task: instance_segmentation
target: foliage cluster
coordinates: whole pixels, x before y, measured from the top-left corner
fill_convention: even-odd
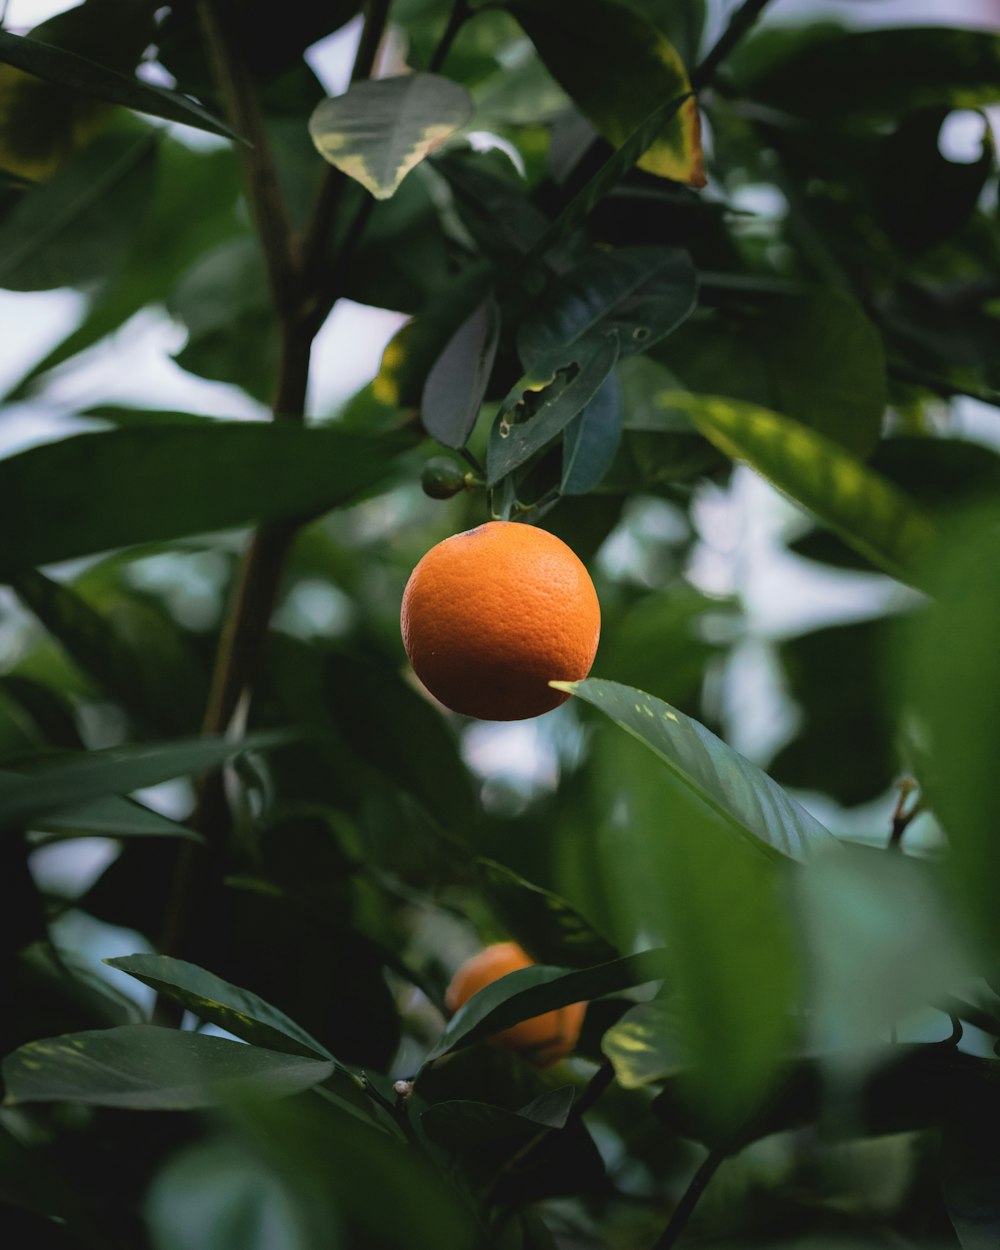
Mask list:
[[[0,459],[0,949],[4,1104],[0,1112],[0,1234],[13,1247],[517,1250],[695,1245],[986,1247],[1000,1239],[1000,997],[996,761],[1000,756],[1000,471],[995,451],[963,434],[962,412],[988,413],[1000,398],[1000,239],[994,142],[980,110],[999,101],[1000,35],[968,29],[775,24],[764,0],[745,0],[708,34],[704,0],[284,0],[87,0],[28,34],[0,29],[0,287],[15,293],[74,287],[87,297],[81,321],[3,397],[22,418],[144,310],[164,310],[186,333],[175,364],[269,406],[269,422],[107,405],[69,414],[70,436]],[[431,544],[490,515],[551,527],[594,571],[605,619],[595,675],[530,730],[531,778],[481,761],[519,741],[441,713],[408,680],[397,626],[408,570]],[[711,595],[697,572],[706,503],[735,514],[730,484],[755,470],[796,507],[782,567],[867,596],[858,618],[762,641],[749,610],[754,583]],[[314,339],[339,299],[407,314],[373,381],[334,414],[308,405]],[[749,760],[725,740],[749,741],[733,673],[765,645],[792,717],[783,740]],[[543,1072],[483,1039],[520,1021],[582,1000],[590,1002],[577,1055]],[[517,940],[538,963],[492,984],[449,1020],[443,991],[462,958],[495,940]],[[328,98],[304,53],[353,21],[360,35],[350,88]],[[960,160],[944,140],[956,125],[977,138]]]

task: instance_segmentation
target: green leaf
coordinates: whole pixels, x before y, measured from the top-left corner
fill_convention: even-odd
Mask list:
[[[506,5],[531,39],[550,72],[609,142],[619,149],[646,118],[648,101],[669,99],[690,90],[686,70],[673,45],[655,25],[631,7],[608,0],[577,0],[570,12],[561,0],[514,0]],[[705,184],[697,106],[689,99],[676,118],[665,119],[639,158],[639,167],[657,175],[701,186]]]
[[[830,833],[761,770],[724,743],[700,723],[646,693],[607,680],[589,679],[576,683],[556,682],[552,683],[598,708],[608,717],[656,754],[685,788],[716,813],[745,840],[773,856],[776,851],[799,861],[836,842]]]
[[[502,864],[481,856],[475,861],[489,902],[508,930],[536,963],[567,967],[584,967],[614,961],[620,953],[608,942],[568,903],[556,894],[532,884]]]
[[[855,301],[837,290],[806,290],[798,293],[760,296],[744,316],[731,315],[717,321],[690,322],[674,337],[660,346],[655,354],[688,389],[709,395],[722,393],[769,408],[798,421],[862,457],[869,457],[879,440],[886,403],[886,374],[881,336]],[[719,355],[725,355],[728,365],[721,380],[718,368]]]
[[[84,284],[107,274],[123,258],[141,224],[152,198],[158,145],[150,135],[111,134],[97,140],[70,158],[48,182],[37,185],[21,197],[0,224],[0,288],[29,291]]]
[[[72,52],[37,40],[16,35],[0,30],[0,61],[45,80],[145,114],[176,122],[230,138],[240,138],[233,130],[194,101],[177,92],[151,84],[118,72]]]
[[[604,1035],[601,1042],[602,1051],[612,1063],[618,1083],[627,1089],[636,1089],[675,1076],[683,1070],[685,1058],[682,1018],[677,1006],[660,998],[631,1007]]]
[[[155,192],[119,269],[101,274],[107,281],[93,294],[90,309],[81,323],[27,372],[10,392],[10,398],[23,394],[33,379],[100,341],[146,305],[165,300],[184,271],[199,257],[245,227],[238,218],[239,166],[231,149],[198,152],[167,138],[160,139]],[[118,424],[135,423],[143,411],[104,406],[93,414]],[[198,203],[197,215],[187,215],[188,205]],[[180,414],[177,421],[191,419]]]
[[[249,750],[262,750],[289,741],[286,734],[260,733],[236,742],[208,738],[129,746],[90,752],[81,757],[61,757],[51,762],[45,759],[31,771],[0,783],[0,828],[17,828],[28,822],[93,800],[150,786],[178,777],[203,773],[218,767],[234,756]]]
[[[795,886],[803,926],[812,997],[809,1019],[812,1045],[836,1068],[866,1066],[873,1061],[873,1048],[906,1015],[926,1006],[933,1006],[969,983],[973,973],[933,867],[918,860],[880,850],[842,844],[839,855],[819,857],[796,879]]]
[[[551,248],[574,233],[583,224],[593,208],[617,185],[654,141],[666,125],[691,99],[691,92],[685,92],[663,102],[650,111],[612,155],[583,186],[536,241],[522,262],[521,271],[527,283],[538,282],[536,275],[544,258]]]
[[[70,701],[50,686],[26,677],[13,671],[0,677],[0,694],[26,716],[37,730],[40,737],[38,744],[66,750],[85,750],[77,725],[75,713]]]
[[[616,374],[612,371],[583,410],[565,428],[563,443],[563,463],[560,490],[564,496],[588,495],[603,479],[613,462],[621,440],[622,428],[622,390]]]
[[[780,643],[780,655],[790,696],[799,704],[803,722],[791,742],[784,746],[768,767],[778,781],[793,788],[828,793],[846,808],[884,796],[900,770],[890,709],[885,704],[883,675],[887,638],[885,621],[875,620],[826,628]]]
[[[500,406],[491,431],[487,452],[487,481],[491,487],[507,476],[558,435],[574,417],[584,409],[613,369],[618,356],[618,335],[594,334],[562,349],[519,380]]]
[[[738,86],[760,100],[801,117],[839,119],[861,115],[898,119],[905,111],[937,105],[968,108],[1000,101],[1000,91],[995,70],[1000,51],[1000,36],[984,31],[952,29],[938,27],[843,32],[833,28],[825,37],[798,48],[791,40],[779,61],[756,65],[753,40],[733,60]],[[845,72],[855,86],[848,94],[843,91]]]
[[[450,1150],[467,1150],[505,1140],[521,1138],[534,1139],[540,1128],[559,1129],[564,1126],[574,1101],[574,1087],[562,1086],[544,1093],[517,1112],[487,1103],[470,1100],[447,1100],[430,1106],[421,1114],[421,1126],[428,1137],[438,1145]]]
[[[277,1098],[301,1092],[325,1080],[334,1072],[333,1062],[290,1055],[220,1038],[149,1025],[126,1025],[30,1042],[16,1050],[2,1061],[7,1105],[43,1101],[54,1101],[148,1110],[184,1110],[217,1105],[248,1093]]]
[[[298,1194],[293,1185],[244,1142],[222,1138],[199,1142],[169,1156],[145,1195],[144,1210],[155,1250],[271,1250],[278,1245],[284,1250],[310,1250],[319,1245],[335,1250],[341,1246],[335,1219],[329,1209]]]
[[[439,75],[419,73],[355,83],[344,95],[323,100],[310,117],[309,130],[319,154],[345,174],[361,183],[377,200],[391,197],[407,173],[471,118],[472,102],[465,88]]]
[[[104,960],[106,964],[130,975],[181,1004],[204,1021],[213,1023],[246,1042],[272,1050],[335,1062],[329,1051],[281,1011],[249,991],[240,988],[189,962],[155,954],[136,954]]]
[[[1000,1154],[995,1133],[995,1111],[990,1098],[984,1098],[977,1108],[960,1117],[956,1116],[945,1126],[941,1147],[942,1187],[946,1209],[962,1250],[993,1250],[1000,1238],[1000,1191],[996,1182],[1000,1176]]]
[[[581,970],[570,970],[539,965],[512,972],[480,990],[452,1018],[441,1037],[428,1055],[425,1063],[535,1016],[662,978],[668,967],[665,951],[651,950]]]
[[[618,332],[620,357],[646,350],[685,321],[697,303],[697,275],[687,253],[672,247],[622,247],[610,252],[592,253],[554,281],[518,328],[518,350],[525,369],[538,368],[566,347],[591,334]]]
[[[976,934],[992,947],[1000,940],[1000,925],[995,896],[997,841],[996,814],[996,762],[1000,748],[1000,724],[996,712],[1000,695],[1000,672],[996,663],[997,639],[1000,635],[1000,581],[996,574],[1000,559],[1000,510],[993,504],[968,509],[951,523],[927,576],[935,599],[911,618],[910,627],[896,643],[903,660],[895,672],[898,701],[907,717],[902,721],[918,744],[923,765],[918,776],[932,807],[943,823],[950,845],[950,864],[966,916]]]
[[[763,1099],[797,1037],[800,959],[787,896],[788,880],[799,867],[777,856],[762,854],[763,843],[751,837],[682,774],[667,768],[640,743],[602,727],[592,745],[588,816],[595,826],[585,851],[596,857],[615,922],[615,936],[623,944],[643,939],[663,942],[670,962],[667,977],[678,1022],[660,1042],[680,1054],[691,1100],[717,1125],[734,1126]],[[730,753],[734,781],[740,786],[738,757]],[[754,816],[765,819],[767,807],[755,806]]]
[[[499,339],[500,323],[499,308],[491,292],[462,323],[449,340],[428,374],[424,385],[421,403],[421,419],[429,434],[445,446],[458,450],[464,447],[474,427],[489,381]]]
[[[659,402],[686,412],[705,436],[728,456],[742,460],[815,515],[871,561],[894,577],[914,584],[919,578],[919,568],[934,539],[933,527],[919,506],[843,448],[795,421],[765,409],[720,397],[664,392]]]
[[[307,428],[244,422],[219,422],[212,425],[125,429],[86,434],[29,450],[0,462],[0,578],[36,565],[142,542],[171,539],[204,531],[293,516],[302,516],[342,504],[387,477],[402,440],[349,434],[330,428]],[[59,504],[41,513],[36,507],[39,497],[57,500]],[[20,522],[27,514],[35,518],[29,531]]]
[[[119,590],[103,613],[74,588],[49,578],[35,569],[12,578],[10,584],[22,603],[33,613],[81,669],[105,692],[120,702],[139,726],[148,726],[155,732],[178,735],[196,728],[208,680],[193,659],[190,644],[171,617],[149,603]]]
[[[113,795],[32,818],[32,829],[48,835],[35,841],[46,843],[96,835],[119,838],[146,837],[178,837],[199,843],[205,839],[197,832],[178,822],[169,819],[131,799]],[[0,773],[0,787],[6,781],[12,780],[19,775],[5,770]]]

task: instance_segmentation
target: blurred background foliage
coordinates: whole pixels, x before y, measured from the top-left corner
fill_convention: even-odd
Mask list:
[[[8,1247],[583,1250],[590,1247],[989,1247],[1000,1238],[997,798],[1000,602],[997,105],[1000,38],[995,9],[923,25],[904,5],[712,5],[703,0],[511,0],[510,4],[89,0],[26,30],[14,2],[0,30],[0,281],[3,318],[41,317],[44,344],[29,362],[5,364],[0,471],[0,1036],[6,1100],[0,1112],[0,1234]],[[466,721],[430,702],[405,666],[397,613],[409,570],[432,544],[493,514],[543,524],[568,542],[592,570],[604,613],[595,677],[544,719],[500,726]],[[498,1027],[580,999],[592,1000],[576,1056],[544,1072],[482,1040]],[[487,942],[515,938],[548,971],[519,973],[448,1024],[443,992],[457,966]],[[172,327],[171,376],[188,378],[186,409],[138,376],[129,338],[150,317]],[[319,382],[365,349],[362,308],[383,310],[378,373],[331,401]],[[382,118],[380,85],[409,70],[425,76],[409,106]],[[75,290],[74,322],[54,334],[41,296]],[[107,361],[143,398],[107,396]],[[228,691],[218,676],[233,655],[250,658]]]

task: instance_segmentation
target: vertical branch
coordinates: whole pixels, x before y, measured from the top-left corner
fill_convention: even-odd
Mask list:
[[[710,83],[718,67],[755,24],[769,0],[743,0],[742,4],[733,13],[723,33],[691,75],[691,86],[696,92]]]

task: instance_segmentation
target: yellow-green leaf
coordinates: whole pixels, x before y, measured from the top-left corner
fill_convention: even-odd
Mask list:
[[[467,90],[450,80],[433,74],[411,74],[397,77],[356,83],[345,94],[322,101],[310,117],[309,130],[316,148],[327,161],[364,186],[377,200],[391,197],[406,175],[471,117],[472,105]]]
[[[614,0],[577,0],[570,6],[562,0],[515,0],[507,6],[527,33],[549,71],[599,131],[616,148],[623,144],[657,104],[690,91],[690,85],[682,59],[665,35],[643,14]],[[667,121],[659,135],[638,160],[639,167],[656,175],[702,187],[705,183],[698,108],[692,97]]]
[[[727,455],[747,463],[795,501],[808,509],[875,565],[907,583],[919,584],[918,572],[935,536],[930,519],[914,501],[844,448],[798,422],[764,408],[726,398],[665,391],[657,398],[660,406],[685,411],[703,435]]]

